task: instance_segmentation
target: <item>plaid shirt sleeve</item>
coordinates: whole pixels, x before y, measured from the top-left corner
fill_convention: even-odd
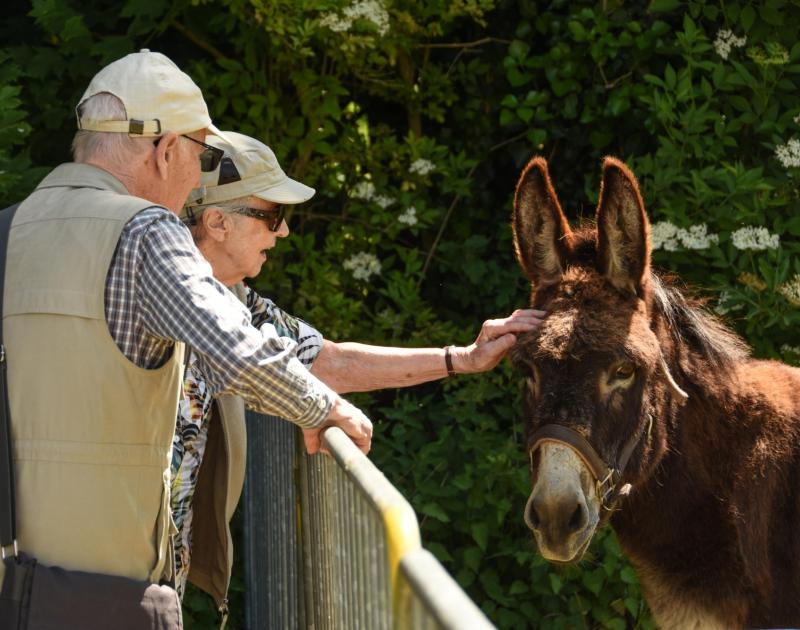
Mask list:
[[[196,248],[189,231],[173,213],[160,209],[144,211],[155,215],[155,220],[148,221],[139,231],[136,297],[142,329],[157,338],[187,342],[197,353],[207,386],[213,394],[238,394],[252,409],[285,418],[304,428],[319,426],[328,415],[337,395],[309,372],[298,359],[294,351],[295,341],[276,335],[267,335],[253,326],[249,310],[225,287],[213,278],[211,267]]]

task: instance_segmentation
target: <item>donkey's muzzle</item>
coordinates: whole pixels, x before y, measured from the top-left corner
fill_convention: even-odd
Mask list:
[[[545,559],[558,562],[574,562],[581,558],[593,535],[599,520],[599,504],[592,475],[581,458],[568,445],[549,442],[540,446],[541,451],[535,476],[536,480],[533,489],[525,507],[524,520],[533,533],[540,551]]]

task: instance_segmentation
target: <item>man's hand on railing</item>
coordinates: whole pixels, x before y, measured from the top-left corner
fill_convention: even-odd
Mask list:
[[[329,415],[323,424],[313,429],[303,429],[303,436],[306,450],[310,454],[321,452],[328,454],[326,449],[321,439],[323,430],[331,426],[336,426],[343,430],[365,455],[370,451],[373,426],[371,422],[362,411],[341,397],[337,398]]]

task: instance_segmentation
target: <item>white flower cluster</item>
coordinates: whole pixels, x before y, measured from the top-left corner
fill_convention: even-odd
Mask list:
[[[354,198],[368,201],[373,199],[375,195],[375,186],[369,181],[362,181],[353,188],[351,195]]]
[[[377,0],[358,0],[343,10],[343,14],[327,13],[320,21],[320,25],[336,32],[342,32],[349,31],[355,21],[361,19],[371,22],[376,26],[380,35],[385,36],[389,30],[389,15],[382,3]]]
[[[730,292],[724,290],[720,292],[716,306],[714,307],[714,311],[720,315],[724,315],[731,311],[729,304],[731,297]]]
[[[790,139],[786,145],[780,145],[776,147],[775,154],[778,159],[785,168],[796,167],[800,167],[800,140],[796,139]]]
[[[398,216],[397,220],[401,223],[411,226],[415,225],[418,221],[416,214],[416,208],[413,206],[409,206],[403,213]]]
[[[373,198],[373,200],[376,204],[383,209],[385,209],[395,203],[395,199],[392,198],[386,195],[378,195]]]
[[[373,202],[383,209],[385,209],[395,203],[395,199],[386,195],[376,195],[376,188],[372,182],[366,180],[357,184],[352,190],[350,194],[352,198]]]
[[[718,31],[717,36],[714,42],[714,47],[718,55],[724,59],[727,59],[733,47],[743,47],[746,43],[746,36],[741,38],[737,37],[730,30],[725,29]]]
[[[793,354],[800,355],[800,346],[791,346],[788,344],[783,344],[780,349],[781,354]]]
[[[800,124],[800,114],[799,114],[793,119],[796,124]]]
[[[651,243],[654,250],[662,248],[667,251],[675,251],[681,246],[688,249],[707,249],[710,245],[719,243],[718,234],[708,234],[707,225],[703,224],[694,225],[687,229],[680,228],[667,221],[661,221],[651,226]]]
[[[688,229],[678,229],[677,238],[687,249],[706,249],[712,244],[717,244],[719,240],[718,234],[708,234],[707,230],[707,226],[705,223],[692,226]]]
[[[731,235],[731,241],[735,248],[741,250],[756,250],[777,249],[779,246],[779,235],[775,234],[770,234],[766,228],[755,226],[746,226],[735,231]]]
[[[348,259],[344,261],[343,265],[344,269],[351,271],[354,278],[358,280],[368,280],[370,276],[380,274],[381,270],[381,266],[376,256],[367,252],[361,252],[352,256]]]
[[[423,176],[435,170],[436,166],[430,161],[423,158],[419,158],[410,165],[409,170],[411,173],[418,174]]]
[[[787,282],[779,286],[777,290],[782,295],[790,302],[795,305],[800,306],[800,274],[795,274],[793,278]]]

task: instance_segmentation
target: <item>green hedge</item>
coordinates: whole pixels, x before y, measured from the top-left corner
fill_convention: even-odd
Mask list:
[[[72,109],[92,74],[104,63],[143,46],[166,53],[198,80],[219,126],[258,136],[272,146],[289,172],[319,189],[315,200],[293,211],[292,231],[255,285],[323,330],[328,338],[407,346],[471,342],[482,320],[526,304],[528,287],[513,258],[508,225],[513,188],[520,169],[534,152],[547,156],[563,204],[573,222],[593,217],[602,155],[623,157],[638,174],[654,228],[655,265],[681,276],[752,343],[756,354],[797,363],[800,358],[800,202],[797,183],[800,172],[800,44],[796,40],[800,6],[783,0],[714,3],[655,0],[647,4],[616,1],[372,0],[107,0],[90,8],[76,0],[35,0],[30,6],[8,10],[0,27],[0,196],[6,204],[23,197],[49,167],[66,160],[74,125]],[[354,397],[376,421],[375,461],[410,499],[422,521],[423,539],[500,628],[653,627],[635,577],[609,531],[600,535],[579,567],[554,568],[541,561],[521,518],[528,490],[517,379],[506,364],[488,375]],[[202,594],[191,593],[186,603],[187,627],[212,628],[214,616]]]

